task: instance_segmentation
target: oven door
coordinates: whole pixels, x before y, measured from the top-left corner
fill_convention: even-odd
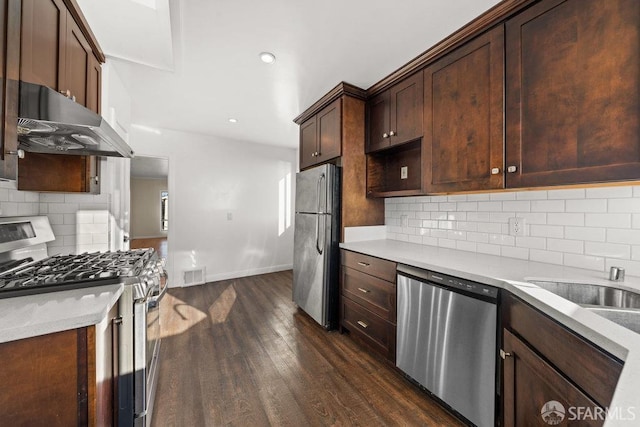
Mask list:
[[[145,381],[146,389],[145,396],[146,400],[145,415],[145,422],[140,425],[150,426],[153,410],[158,373],[159,354],[161,338],[160,303],[168,288],[167,277],[166,272],[163,272],[154,288],[152,295],[147,301],[146,308],[147,312],[146,317],[146,353],[145,357],[146,367],[146,376]]]

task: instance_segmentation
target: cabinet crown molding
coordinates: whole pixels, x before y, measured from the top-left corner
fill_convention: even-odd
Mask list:
[[[345,82],[341,82],[321,98],[293,120],[297,124],[299,125],[303,123],[329,104],[343,95],[351,96],[358,99],[365,100],[366,98],[366,91],[354,85]]]

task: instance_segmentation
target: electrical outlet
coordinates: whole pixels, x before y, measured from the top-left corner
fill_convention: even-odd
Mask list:
[[[513,217],[509,219],[509,234],[513,236],[527,236],[527,231],[526,222],[525,218]]]
[[[406,166],[402,166],[401,169],[401,179],[407,179],[408,177],[408,167]]]
[[[231,212],[228,212],[227,215],[227,220],[230,221],[233,219],[233,216]]]
[[[408,215],[401,215],[401,224],[404,228],[408,227]]]

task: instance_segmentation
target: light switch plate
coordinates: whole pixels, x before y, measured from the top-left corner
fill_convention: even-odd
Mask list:
[[[401,169],[401,179],[407,179],[408,177],[408,167],[406,166],[402,166]]]

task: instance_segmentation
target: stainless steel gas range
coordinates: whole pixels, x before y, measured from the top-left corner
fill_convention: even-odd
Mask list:
[[[5,298],[120,283],[124,284],[124,291],[118,303],[118,344],[117,371],[118,375],[116,415],[119,426],[150,426],[155,392],[160,344],[160,325],[159,304],[167,289],[166,274],[156,252],[152,249],[48,256],[46,243],[55,239],[47,217],[43,216],[28,217],[10,217],[0,218],[0,298]]]

